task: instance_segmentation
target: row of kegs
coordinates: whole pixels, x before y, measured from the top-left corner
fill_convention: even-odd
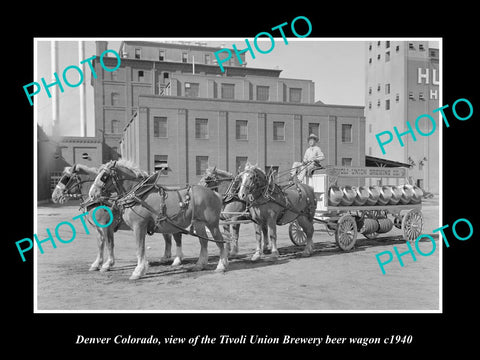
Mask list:
[[[415,185],[406,184],[397,186],[393,185],[387,185],[379,186],[375,185],[371,186],[362,186],[358,187],[354,186],[339,186],[335,185],[330,187],[329,190],[328,204],[334,206],[352,206],[395,205],[400,204],[404,205],[409,204],[416,204],[421,203],[423,192],[420,188]]]

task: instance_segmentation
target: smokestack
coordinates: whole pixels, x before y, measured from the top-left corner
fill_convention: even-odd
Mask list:
[[[80,86],[80,125],[81,137],[85,137],[87,132],[86,117],[86,85],[85,87],[86,80],[84,79]],[[83,41],[78,41],[78,51],[79,63],[81,67],[83,75],[85,73],[85,63],[81,64],[82,61],[85,60],[85,47]]]
[[[56,86],[54,86],[50,89],[50,93],[54,93],[52,95],[52,134],[59,135],[59,105],[59,95]],[[51,41],[51,68],[52,78],[55,72],[57,72],[58,66],[58,43],[55,41]],[[55,81],[54,77],[51,82]]]

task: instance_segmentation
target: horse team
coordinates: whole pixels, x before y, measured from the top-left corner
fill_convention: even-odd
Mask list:
[[[276,242],[276,227],[297,220],[307,235],[307,242],[302,255],[309,256],[313,249],[313,224],[316,202],[312,188],[292,178],[288,185],[281,187],[276,183],[272,175],[267,175],[257,166],[247,163],[245,170],[236,176],[225,171],[209,167],[198,184],[181,187],[161,185],[159,173],[149,174],[125,160],[117,160],[101,165],[98,169],[79,164],[64,168],[62,176],[52,194],[52,202],[62,204],[72,198],[80,197],[84,200],[81,206],[87,211],[99,205],[109,206],[114,216],[113,224],[104,228],[97,226],[88,214],[88,222],[97,229],[98,254],[89,270],[107,271],[115,264],[114,249],[114,233],[119,229],[129,229],[133,231],[136,244],[137,265],[129,279],[138,279],[145,275],[148,269],[145,247],[146,234],[162,233],[166,244],[162,260],[169,260],[172,256],[172,235],[176,243],[176,252],[172,266],[180,265],[183,258],[181,238],[183,233],[198,237],[200,244],[200,254],[194,270],[203,270],[208,262],[208,241],[215,242],[219,250],[219,261],[215,271],[224,272],[228,267],[228,257],[238,254],[239,220],[251,220],[255,228],[257,246],[252,261],[260,259],[271,242],[271,257],[275,258],[279,255]],[[96,212],[96,220],[101,226],[111,220],[107,211],[101,209]],[[229,239],[225,242],[219,227],[221,219],[233,223],[231,236],[229,224],[225,224],[223,228]],[[207,228],[213,238],[208,237]]]

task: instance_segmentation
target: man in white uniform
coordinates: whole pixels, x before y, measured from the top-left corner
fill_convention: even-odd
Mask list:
[[[309,146],[306,150],[304,156],[302,164],[306,165],[298,175],[299,182],[303,180],[307,175],[306,183],[309,184],[310,177],[313,170],[317,169],[322,167],[320,161],[326,159],[320,147],[316,145],[318,141],[318,137],[314,134],[310,134],[307,140],[308,140]]]

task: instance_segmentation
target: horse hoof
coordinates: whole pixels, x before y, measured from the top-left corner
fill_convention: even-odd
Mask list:
[[[219,273],[224,273],[226,272],[226,268],[223,266],[219,266],[221,267],[217,267],[214,271],[214,272]]]
[[[170,257],[168,256],[163,256],[160,260],[161,263],[165,263],[171,261],[171,255]]]
[[[261,258],[261,254],[257,252],[251,257],[251,261],[257,261]]]
[[[307,250],[304,250],[301,254],[302,257],[310,257],[311,255],[311,251]]]
[[[270,258],[273,260],[277,260],[279,256],[279,253],[276,249],[276,251],[272,251]]]
[[[197,263],[193,268],[194,271],[200,271],[204,270],[204,269],[206,265],[207,264],[199,264]]]
[[[172,266],[177,266],[181,265],[182,261],[182,259],[178,257],[176,257],[171,265]]]
[[[89,271],[97,271],[101,268],[98,266],[92,266],[94,265],[90,266]]]
[[[103,267],[103,265],[100,269],[100,273],[101,272],[103,273],[108,271],[110,270],[110,266]]]

